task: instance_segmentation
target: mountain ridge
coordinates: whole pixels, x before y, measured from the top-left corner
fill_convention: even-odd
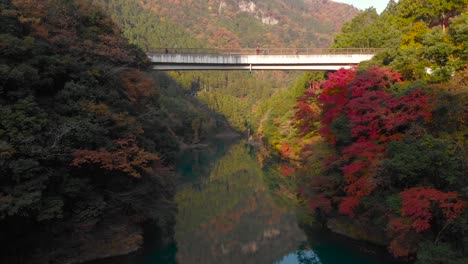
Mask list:
[[[349,5],[326,0],[210,0],[206,1],[154,0],[143,0],[138,2],[141,7],[158,15],[162,21],[168,21],[182,26],[184,30],[209,47],[227,48],[254,47],[260,46],[267,47],[326,47],[331,43],[334,33],[338,32],[344,22],[349,21],[361,11]]]

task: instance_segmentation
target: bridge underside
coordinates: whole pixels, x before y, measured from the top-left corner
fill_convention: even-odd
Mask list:
[[[213,65],[205,64],[157,64],[152,66],[154,70],[163,71],[171,71],[178,70],[176,71],[187,70],[187,71],[194,70],[247,70],[251,71],[256,70],[298,70],[302,71],[306,70],[313,71],[335,71],[341,68],[347,69],[353,67],[353,65],[289,65],[229,65],[211,64]]]

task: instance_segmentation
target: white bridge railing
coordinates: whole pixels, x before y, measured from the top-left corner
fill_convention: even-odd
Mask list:
[[[206,48],[157,48],[159,49],[154,49],[148,52],[149,54],[153,53],[160,54],[207,54],[239,55],[257,55],[261,54],[266,55],[303,55],[326,54],[375,54],[383,49],[373,48],[254,48],[256,49],[250,48],[237,49],[227,48],[218,48],[214,49]]]
[[[349,68],[359,64],[360,62],[371,59],[379,50],[375,49],[356,49],[354,48],[346,49],[240,49],[169,49],[163,48],[147,53],[148,57],[153,64],[153,69],[158,70],[262,70],[337,70],[340,68]]]

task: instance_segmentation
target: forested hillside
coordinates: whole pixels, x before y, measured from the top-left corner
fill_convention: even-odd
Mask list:
[[[329,1],[278,0],[272,1],[171,1],[167,0],[149,1],[108,0],[99,2],[105,5],[105,9],[121,27],[129,41],[148,51],[161,47],[180,48],[221,47],[225,48],[286,47],[326,47],[331,43],[333,34],[344,24],[359,12],[350,6]],[[168,74],[175,80],[182,85],[188,94],[197,94],[197,99],[203,102],[211,109],[224,115],[232,126],[240,131],[263,129],[259,121],[273,119],[269,114],[273,103],[269,102],[272,95],[288,88],[289,84],[302,75],[297,72],[216,72],[176,72]],[[269,22],[278,20],[277,24]]]
[[[357,9],[347,5],[330,1],[308,0],[240,0],[179,1],[175,0],[146,0],[140,2],[142,6],[164,21],[169,21],[183,27],[185,31],[209,47],[255,48],[256,46],[265,47],[327,47],[332,39],[332,32],[338,31],[344,21],[348,21],[358,13]],[[164,39],[160,47],[173,47],[166,44]]]
[[[464,263],[468,261],[467,189],[468,87],[467,77],[468,17],[468,1],[423,1],[401,0],[396,4],[393,0],[380,16],[374,9],[368,9],[343,26],[342,32],[335,37],[334,47],[379,47],[384,49],[372,61],[363,63],[358,69],[342,70],[326,75],[326,80],[310,82],[306,79],[297,84],[309,87],[297,100],[296,106],[283,116],[279,125],[285,133],[264,133],[270,145],[276,148],[281,156],[294,162],[298,168],[285,168],[285,177],[298,170],[298,194],[317,222],[324,224],[336,232],[388,246],[388,251],[398,258],[419,263]]]
[[[0,0],[0,246],[0,263],[72,263],[133,252],[153,238],[142,234],[150,226],[157,242],[164,245],[172,236],[175,214],[173,161],[180,148],[195,146],[217,132],[229,130],[229,126],[252,133],[283,160],[278,167],[283,178],[249,179],[249,169],[258,170],[240,148],[234,149],[218,167],[225,173],[209,175],[223,184],[207,181],[207,190],[223,191],[230,187],[236,197],[221,201],[228,210],[221,213],[222,206],[205,207],[207,197],[192,188],[182,189],[179,202],[187,208],[197,204],[200,211],[214,212],[210,222],[229,235],[235,226],[225,224],[219,215],[234,215],[232,208],[243,203],[255,209],[258,201],[240,196],[247,190],[256,193],[257,180],[264,181],[278,197],[283,195],[288,202],[297,200],[306,207],[312,219],[335,232],[387,246],[390,253],[401,260],[423,264],[468,263],[468,178],[468,8],[468,0],[393,0],[381,15],[371,8],[361,13],[349,6],[325,0],[186,0]],[[330,44],[334,47],[367,47],[382,48],[381,52],[358,68],[330,73],[250,72],[152,72],[145,52],[158,48],[221,47],[225,48],[326,47]],[[184,227],[203,238],[205,225],[199,225],[208,215],[193,214]],[[241,184],[228,184],[225,175],[237,176]],[[212,236],[222,250],[225,236]],[[181,248],[185,258],[190,259],[190,248]],[[262,163],[265,157],[260,155],[256,158]]]
[[[211,48],[251,48],[262,47],[267,48],[292,47],[328,47],[332,41],[334,31],[338,32],[344,22],[351,20],[359,11],[351,6],[330,1],[303,0],[245,1],[224,0],[194,1],[151,0],[142,1],[102,0],[100,2],[104,5],[113,18],[124,30],[124,34],[131,42],[140,46],[146,50],[158,48],[196,48],[200,47]]]
[[[154,222],[162,231],[161,236],[172,231],[174,211],[172,200],[174,182],[170,166],[178,149],[205,140],[210,133],[226,129],[227,123],[223,116],[211,113],[207,106],[224,114],[235,127],[241,131],[254,126],[253,108],[258,102],[267,100],[277,88],[285,87],[284,82],[295,77],[282,73],[254,74],[244,73],[150,73],[144,52],[158,47],[227,47],[239,45],[323,46],[331,41],[329,30],[337,30],[344,20],[353,16],[357,11],[344,5],[321,2],[315,6],[299,1],[258,2],[252,12],[243,4],[221,0],[219,10],[213,13],[209,8],[215,2],[204,5],[193,2],[168,2],[107,0],[99,1],[77,0],[1,0],[0,5],[0,114],[0,194],[1,262],[13,263],[73,262],[135,251],[143,242],[143,226]],[[322,16],[328,12],[338,12],[343,19],[333,21],[322,18],[323,23],[317,23],[320,17],[313,17],[307,12],[313,8],[323,8]],[[177,6],[189,19],[182,22],[157,6],[169,8]],[[201,21],[203,15],[211,25],[204,40],[202,26],[192,21]],[[306,20],[312,18],[307,31],[298,25],[299,17]],[[254,25],[249,38],[243,33],[245,25]],[[291,11],[290,16],[281,15],[278,10],[286,7]],[[200,95],[196,98],[192,97],[193,92]],[[227,40],[224,36],[231,36],[235,38]],[[110,245],[107,241],[120,241]]]
[[[70,263],[112,255],[123,254],[137,250],[143,243],[143,227],[150,223],[154,223],[162,237],[170,238],[174,222],[175,207],[173,203],[174,181],[171,163],[180,146],[198,142],[216,129],[227,126],[223,118],[209,113],[206,108],[191,98],[183,96],[183,88],[168,76],[161,74],[156,78],[147,71],[149,65],[145,53],[122,37],[119,29],[94,1],[80,0],[73,1],[51,0],[0,0],[0,245],[0,263]]]
[[[419,1],[399,1],[397,5],[394,0],[390,2],[388,8],[379,16],[374,9],[369,9],[357,16],[354,20],[344,25],[341,34],[337,35],[333,43],[333,47],[366,47],[387,48],[371,63],[391,67],[402,74],[405,80],[422,80],[432,82],[441,82],[449,80],[453,76],[454,72],[462,70],[466,65],[468,58],[466,47],[468,38],[466,25],[467,17],[466,10],[468,1],[464,0],[442,1]]]

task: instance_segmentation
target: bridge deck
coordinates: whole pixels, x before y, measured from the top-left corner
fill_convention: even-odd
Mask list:
[[[358,64],[363,61],[371,59],[377,51],[373,49],[271,49],[267,50],[253,49],[234,50],[178,49],[165,49],[154,52],[148,53],[148,57],[152,61],[154,70],[336,70],[340,68],[348,68]]]

